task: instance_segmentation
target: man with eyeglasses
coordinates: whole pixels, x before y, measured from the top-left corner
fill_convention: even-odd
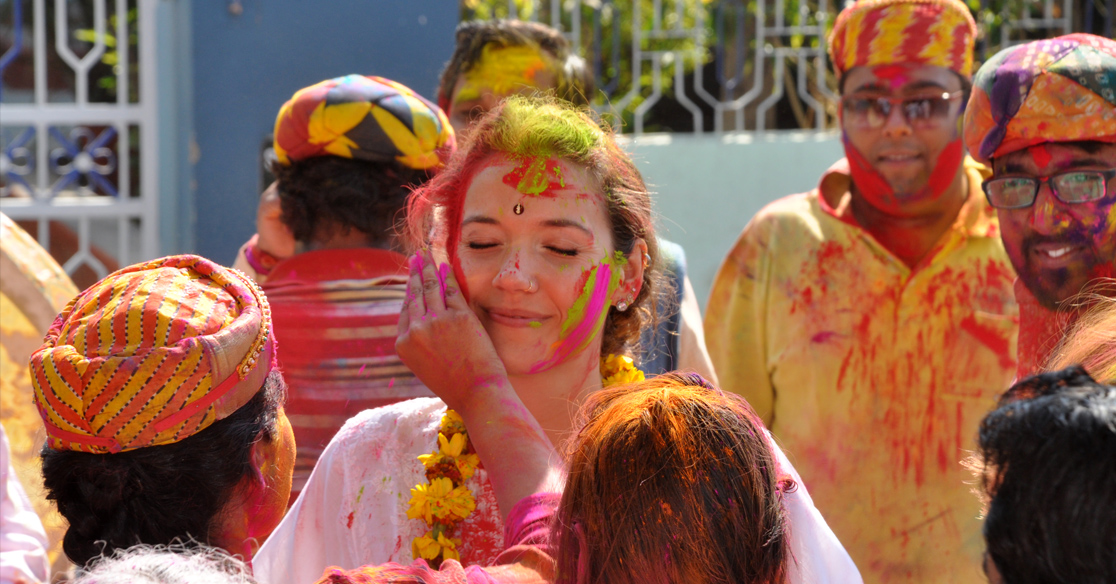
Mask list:
[[[705,321],[707,342],[723,387],[746,397],[789,452],[820,509],[869,582],[982,582],[979,510],[965,481],[972,478],[961,465],[981,417],[1013,378],[1017,311],[1011,287],[1015,276],[1001,242],[996,216],[981,192],[984,168],[964,156],[960,123],[967,96],[976,28],[968,8],[957,0],[868,0],[854,3],[837,17],[828,50],[840,78],[842,135],[846,156],[823,175],[816,190],[775,201],[752,219],[723,264],[714,285]]]
[[[1015,290],[1020,309],[1019,377],[1041,370],[1068,325],[1090,302],[1089,293],[1116,296],[1116,213],[1116,41],[1088,34],[1074,34],[1010,47],[994,56],[978,71],[965,119],[965,142],[974,157],[992,166],[993,176],[983,186],[989,203],[998,210],[1003,243],[1019,277]]]

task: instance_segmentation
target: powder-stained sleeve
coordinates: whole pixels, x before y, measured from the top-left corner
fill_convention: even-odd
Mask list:
[[[772,422],[775,396],[767,365],[766,330],[766,305],[769,283],[769,270],[770,222],[762,211],[746,227],[720,268],[713,284],[704,321],[706,343],[722,389],[738,394],[745,398],[768,426]]]

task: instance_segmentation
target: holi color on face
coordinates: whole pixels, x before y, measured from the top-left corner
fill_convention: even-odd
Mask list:
[[[558,160],[537,156],[523,158],[519,165],[511,171],[504,175],[503,182],[525,195],[554,197],[560,191],[565,189],[566,184],[562,174],[562,167]]]
[[[584,350],[599,333],[602,328],[609,309],[611,296],[619,286],[627,260],[622,252],[617,251],[611,258],[606,258],[587,272],[582,292],[568,312],[560,331],[559,340],[551,346],[551,355],[531,369],[531,373],[544,371]]]
[[[509,95],[525,87],[538,87],[538,74],[547,70],[547,62],[539,50],[529,46],[500,47],[489,43],[483,48],[481,58],[464,76],[465,81],[455,97],[455,101],[470,101],[479,99],[486,90],[498,96]]]
[[[909,80],[909,71],[912,65],[904,64],[891,64],[877,66],[872,68],[873,74],[894,90],[899,88],[906,84]]]
[[[998,213],[1004,246],[1020,279],[1040,303],[1048,309],[1058,308],[1061,303],[1078,295],[1090,283],[1099,279],[1116,277],[1116,198],[1111,194],[1096,201],[1066,204],[1054,196],[1048,184],[1040,188],[1032,205],[1021,209],[1000,209]],[[1072,170],[1101,170],[1116,167],[1116,145],[1103,145],[1094,151],[1082,149],[1070,143],[1048,143],[1004,155],[994,160],[994,176],[1044,177]]]

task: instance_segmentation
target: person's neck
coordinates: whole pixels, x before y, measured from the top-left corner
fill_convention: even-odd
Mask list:
[[[543,372],[533,374],[509,375],[509,379],[517,394],[556,447],[562,444],[572,429],[574,417],[586,396],[601,388],[599,343],[595,343],[580,354]]]
[[[865,198],[855,193],[856,185],[851,185],[855,195],[850,200],[850,210],[857,223],[866,230],[884,247],[910,268],[917,266],[935,246],[946,232],[952,227],[968,197],[969,188],[967,176],[963,165],[944,194],[938,200],[939,204],[926,212],[913,216],[897,216],[889,214],[868,203]]]

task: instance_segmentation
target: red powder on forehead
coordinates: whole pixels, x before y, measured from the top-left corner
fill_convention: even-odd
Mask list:
[[[1049,152],[1045,144],[1041,144],[1029,148],[1028,151],[1037,167],[1040,170],[1046,167],[1051,161],[1053,157]]]
[[[563,170],[558,160],[552,158],[532,157],[525,157],[515,168],[503,176],[503,182],[525,195],[532,195],[554,197],[566,187],[563,176]]]
[[[880,65],[872,69],[872,73],[878,78],[888,83],[893,89],[903,85],[908,81],[909,66],[904,64]]]

